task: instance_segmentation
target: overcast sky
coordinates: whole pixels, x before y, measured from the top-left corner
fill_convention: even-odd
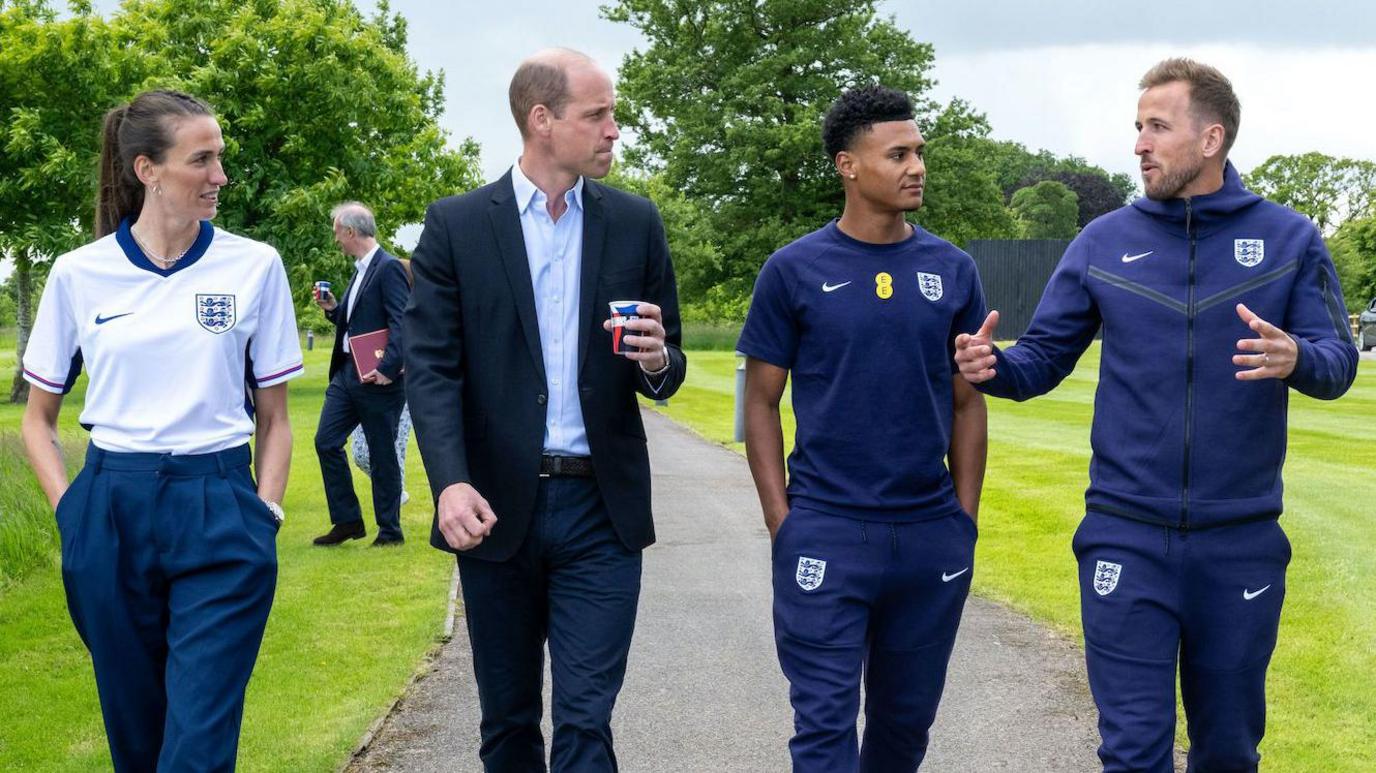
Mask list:
[[[1138,78],[1155,62],[1170,56],[1187,55],[1220,67],[1233,81],[1243,106],[1241,131],[1231,156],[1244,173],[1273,154],[1315,151],[1376,160],[1376,104],[1371,83],[1376,72],[1376,4],[1368,0],[1171,0],[1153,3],[1076,0],[891,0],[880,3],[880,15],[891,16],[916,39],[935,45],[936,99],[963,98],[989,117],[995,137],[1084,158],[1111,171],[1138,174],[1133,149]],[[421,69],[445,71],[447,110],[440,121],[454,139],[471,136],[481,144],[483,173],[490,179],[500,175],[520,153],[519,139],[506,105],[506,87],[519,60],[537,49],[557,45],[581,49],[615,72],[625,55],[644,42],[634,28],[602,20],[598,8],[605,0],[457,2],[451,0],[392,0],[391,9],[409,19],[410,54]],[[357,0],[366,14],[375,11],[375,0]],[[101,0],[96,5],[109,13],[117,3]],[[406,233],[401,240],[409,246],[416,234]]]
[[[891,15],[918,40],[934,44],[938,99],[960,96],[990,117],[995,136],[1063,154],[1073,153],[1114,171],[1137,173],[1132,152],[1137,79],[1153,63],[1168,56],[1187,55],[1218,65],[1233,81],[1243,103],[1243,123],[1233,157],[1245,171],[1273,154],[1320,150],[1332,154],[1376,158],[1376,104],[1368,81],[1376,72],[1376,13],[1369,2],[1351,0],[1301,3],[1269,0],[1124,3],[1065,0],[992,0],[955,3],[948,0],[895,0],[880,4],[881,14]],[[505,104],[505,88],[516,65],[527,53],[545,46],[563,45],[584,50],[613,70],[642,40],[634,29],[600,19],[599,0],[462,4],[432,0],[394,0],[391,7],[410,21],[410,50],[419,67],[447,72],[445,127],[457,136],[472,136],[482,145],[484,173],[497,176],[519,154],[519,143]]]

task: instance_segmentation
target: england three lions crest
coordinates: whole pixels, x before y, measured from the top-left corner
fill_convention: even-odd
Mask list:
[[[1096,565],[1093,585],[1096,592],[1101,596],[1106,596],[1113,592],[1117,585],[1122,571],[1122,564],[1099,560]]]
[[[817,589],[823,582],[827,561],[799,556],[796,573],[796,582],[803,591],[812,591]]]
[[[196,294],[196,318],[201,327],[210,332],[217,334],[224,333],[232,329],[237,322],[235,296],[231,294]]]
[[[920,288],[924,297],[933,302],[939,301],[943,296],[943,287],[942,278],[940,275],[917,272]]]
[[[1241,265],[1249,268],[1257,265],[1264,260],[1264,239],[1235,239],[1235,259]]]

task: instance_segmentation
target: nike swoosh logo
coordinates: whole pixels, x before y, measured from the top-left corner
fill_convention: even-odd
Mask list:
[[[852,283],[852,281],[848,281],[839,284],[833,285],[824,282],[822,286],[823,292],[829,293],[846,286]]]
[[[1121,259],[1123,263],[1130,263],[1153,254],[1154,251],[1150,251],[1135,255],[1131,255],[1124,254]]]
[[[942,582],[948,582],[964,574],[969,571],[969,567],[965,568],[953,574],[946,574],[943,570],[942,577]]]
[[[133,312],[128,312],[107,317],[103,317],[98,314],[95,320],[95,325],[101,325],[118,318],[131,315]]]
[[[1269,584],[1256,591],[1250,591],[1244,588],[1243,595],[1244,600],[1250,601],[1263,593],[1272,586]]]

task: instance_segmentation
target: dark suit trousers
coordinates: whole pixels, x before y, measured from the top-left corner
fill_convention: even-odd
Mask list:
[[[361,425],[370,449],[391,449],[395,442],[400,415],[405,403],[404,385],[400,380],[384,386],[361,383],[352,362],[348,362],[335,375],[327,387],[315,440],[331,522],[337,524],[361,521],[362,515],[351,472],[343,447],[354,428]],[[401,472],[395,453],[374,454],[372,474],[373,504],[380,537],[402,537],[400,519]]]
[[[610,724],[611,712],[624,678],[640,589],[641,553],[626,549],[616,536],[594,479],[558,477],[541,479],[530,531],[515,557],[498,563],[459,556],[458,561],[482,713],[480,754],[486,771],[493,773],[524,773],[546,769],[541,729],[544,646],[548,640],[552,679],[552,739],[549,768],[554,771],[616,771]]]

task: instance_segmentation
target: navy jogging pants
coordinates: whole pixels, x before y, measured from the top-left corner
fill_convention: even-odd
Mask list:
[[[777,649],[795,713],[795,734],[789,744],[795,773],[826,773],[915,771],[924,758],[973,571],[976,527],[965,513],[918,522],[863,521],[794,508],[781,526],[773,546],[774,617]],[[858,744],[857,721],[862,678],[866,689],[864,739]]]
[[[1078,560],[1087,667],[1091,690],[1100,713],[1101,759],[1106,773],[1170,773],[1173,769],[1177,668],[1190,741],[1188,771],[1256,771],[1260,757],[1257,750],[1265,728],[1265,675],[1276,643],[1291,548],[1277,520],[1186,531],[1090,512],[1081,523],[1072,544]]]

